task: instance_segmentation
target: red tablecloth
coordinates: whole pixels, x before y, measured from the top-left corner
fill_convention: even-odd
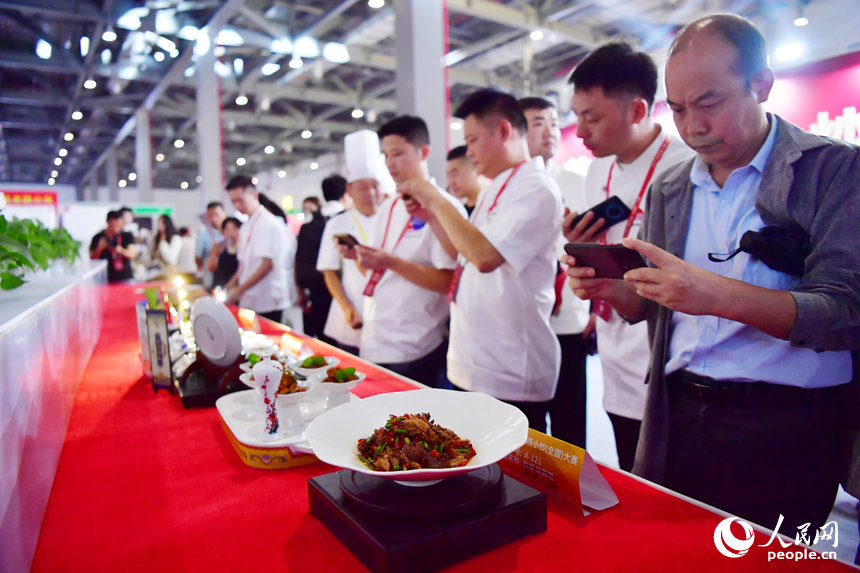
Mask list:
[[[142,382],[133,303],[140,298],[130,286],[106,286],[107,307],[101,338],[80,385],[32,566],[33,571],[316,571],[361,572],[364,568],[308,511],[307,478],[336,470],[320,463],[291,470],[259,470],[244,465],[228,442],[214,408],[184,410],[178,398],[163,391],[156,394]],[[570,515],[551,502],[547,532],[464,562],[449,571],[522,571],[589,570],[594,571],[689,570],[705,571],[840,570],[846,566],[832,561],[767,562],[768,549],[780,550],[778,540],[767,549],[753,546],[747,555],[732,560],[716,552],[713,532],[723,517],[605,467],[601,470],[621,500],[617,507],[586,517]],[[407,389],[407,383],[375,371],[360,393]],[[757,533],[756,545],[766,543],[769,537]]]

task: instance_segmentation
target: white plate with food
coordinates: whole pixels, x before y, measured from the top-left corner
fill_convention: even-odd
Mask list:
[[[304,433],[318,458],[328,464],[386,479],[392,479],[407,485],[430,485],[442,479],[466,473],[497,462],[526,443],[528,435],[528,420],[519,409],[485,394],[434,389],[425,389],[384,394],[345,404],[320,416],[309,425]],[[391,417],[402,418],[406,413],[411,417],[388,424]],[[400,435],[401,439],[396,438],[393,448],[389,438]],[[411,469],[399,469],[409,462]],[[430,414],[425,420],[421,413]],[[384,440],[385,447],[378,451]],[[411,436],[408,443],[404,439]]]
[[[331,369],[323,373],[318,373],[308,377],[308,380],[317,384],[328,396],[328,409],[350,402],[350,391],[354,388],[366,378],[365,374],[357,371],[352,367],[342,369],[334,367],[334,373],[330,374]]]
[[[340,363],[340,359],[333,357],[326,357],[319,355],[308,356],[305,360],[300,360],[291,356],[287,356],[287,366],[292,370],[298,374],[305,377],[309,377],[315,374],[325,373],[330,368],[337,367]]]

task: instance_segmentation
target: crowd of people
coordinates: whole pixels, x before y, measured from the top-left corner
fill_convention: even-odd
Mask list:
[[[584,448],[586,437],[586,356],[597,349],[603,369],[605,407],[613,426],[620,467],[771,529],[781,520],[785,529],[824,525],[840,482],[855,493],[859,486],[849,478],[852,427],[856,426],[852,355],[860,346],[860,254],[851,238],[859,208],[860,154],[855,146],[810,134],[763,109],[774,83],[763,36],[746,18],[717,14],[692,23],[677,36],[669,51],[665,77],[668,100],[681,139],[666,133],[651,117],[659,80],[656,63],[624,42],[599,46],[570,74],[578,135],[596,157],[584,179],[553,162],[560,138],[558,111],[547,98],[521,98],[486,88],[469,95],[453,115],[463,120],[466,146],[440,151],[422,118],[404,115],[387,122],[375,133],[364,129],[345,138],[346,177],[331,175],[322,183],[323,202],[311,197],[302,204],[306,219],[297,239],[265,205],[248,177],[236,177],[226,186],[234,207],[249,218],[243,225],[213,202],[206,212],[213,229],[198,238],[197,257],[231,301],[278,321],[288,308],[305,308],[304,327],[318,338],[429,386],[484,392],[521,408],[532,427]],[[643,254],[648,264],[617,279],[601,278],[564,251],[565,243],[619,244]],[[106,231],[93,240],[93,256],[112,260],[115,274],[135,255],[133,242],[122,231],[121,214],[111,213]],[[178,264],[183,244],[166,218],[152,249],[168,264]],[[610,227],[590,209],[614,196],[630,209],[630,217]],[[447,153],[447,191],[430,178],[427,161],[431,153]],[[757,250],[740,243],[749,234],[765,238]],[[397,192],[382,191],[390,177]]]

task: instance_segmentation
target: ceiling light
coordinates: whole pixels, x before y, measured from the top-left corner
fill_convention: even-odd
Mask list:
[[[53,177],[48,179],[48,185],[54,185],[55,183],[55,179]]]
[[[383,0],[369,0],[367,5],[371,8],[377,9],[381,8],[385,5],[385,1]]]
[[[89,53],[90,41],[88,37],[82,36],[80,40],[80,50],[82,57],[86,57]]]
[[[90,78],[84,82],[83,87],[86,89],[91,90],[96,88],[97,87],[97,83],[94,79]]]
[[[135,181],[137,177],[136,174],[137,173],[129,173],[128,178],[129,181]]]
[[[101,39],[107,42],[112,42],[116,40],[117,36],[112,27],[109,26],[104,32]]]
[[[67,156],[68,152],[65,148],[61,148],[58,152],[58,156],[63,157]]]
[[[223,28],[218,33],[215,39],[215,44],[226,46],[241,46],[245,43],[243,37],[236,31],[230,28]]]
[[[61,158],[57,157],[56,159],[55,157],[54,164],[57,166],[62,165],[63,161]]]
[[[261,73],[265,76],[269,76],[275,73],[280,70],[280,65],[273,62],[264,64],[261,68]]]
[[[111,63],[112,53],[110,49],[104,49],[101,53],[100,57],[103,65],[107,65]]]
[[[178,139],[174,141],[174,147],[178,149],[184,147],[185,143],[182,139]]]
[[[234,71],[237,76],[241,76],[243,72],[244,68],[244,62],[242,58],[236,58],[233,62]]]
[[[124,29],[131,30],[138,30],[141,25],[140,19],[149,15],[149,9],[144,7],[136,7],[130,9],[117,19],[117,26]]]
[[[51,173],[51,177],[54,178],[58,177],[58,172],[57,170],[53,170]]]
[[[319,44],[315,38],[309,36],[305,36],[296,40],[293,52],[293,57],[299,57],[314,58],[319,57],[320,53]]]
[[[169,54],[171,58],[175,58],[179,56],[179,52],[177,48],[176,50],[171,51]]]
[[[268,154],[273,154],[275,151],[275,147],[272,145],[267,145],[264,150],[265,153]]]
[[[345,44],[333,42],[325,44],[322,51],[322,55],[325,60],[335,63],[348,63],[350,59],[348,48]]]
[[[796,59],[802,56],[803,50],[802,46],[796,43],[795,44],[791,44],[777,48],[775,52],[777,59],[781,61],[787,61]]]
[[[155,157],[156,161],[160,162],[164,161],[165,157],[164,154],[160,153],[158,153]]]
[[[450,125],[451,129],[457,131],[461,129],[462,129],[462,123],[459,121],[452,121]]]
[[[193,76],[194,75],[197,67],[192,65],[185,69],[183,73],[184,76],[189,78]]]
[[[51,57],[52,49],[51,44],[40,38],[37,41],[35,49],[37,56],[42,59],[48,59]]]
[[[189,41],[195,41],[199,33],[199,28],[192,25],[185,25],[178,31],[177,36],[182,39]]]
[[[125,188],[127,184],[126,180],[122,179],[118,181],[118,186],[121,188]]]
[[[293,45],[290,40],[285,38],[275,39],[270,43],[269,50],[274,53],[285,55],[293,52]]]
[[[67,132],[64,136],[64,140],[67,141],[72,141],[74,138],[74,134],[70,132]]]
[[[194,54],[199,57],[207,54],[211,46],[211,40],[208,32],[204,31],[204,32],[197,35],[196,42],[194,48]]]
[[[364,115],[364,111],[359,108],[355,108],[352,112],[352,114],[351,114],[353,118],[358,119],[362,118]]]
[[[304,139],[308,139],[312,137],[312,132],[309,130],[304,130],[303,132],[302,130],[301,137]]]
[[[201,175],[197,175],[196,177],[196,181],[199,185],[200,182],[201,184],[203,179]]]
[[[800,27],[806,26],[809,22],[807,18],[805,17],[801,16],[794,20],[794,24],[795,26]]]
[[[278,173],[279,178],[285,178],[286,176],[286,171],[282,170],[281,169]]]
[[[258,181],[258,178],[255,176],[251,178],[251,180],[253,185],[257,185]]]
[[[189,188],[187,187],[189,186],[188,182],[184,181],[183,180],[180,184],[180,188],[184,190]]]
[[[214,50],[214,54],[218,59],[226,54],[226,48],[223,46],[216,46]]]
[[[294,57],[294,58],[290,60],[289,64],[290,68],[297,69],[302,67],[303,66],[303,62],[300,58]]]
[[[534,41],[539,41],[543,39],[544,35],[542,31],[538,30],[535,30],[530,33],[530,38]]]
[[[246,162],[245,158],[241,157],[239,157],[238,159],[237,157],[236,164],[239,166],[243,166],[247,163]]]
[[[76,121],[82,119],[83,115],[81,111],[74,111],[71,116],[71,119]]]
[[[153,57],[157,62],[161,62],[164,61],[165,57],[164,53],[160,51],[156,51],[153,55]]]
[[[313,170],[317,170],[319,167],[319,163],[317,162],[314,162],[310,163],[310,169]]]
[[[243,106],[247,104],[248,103],[248,99],[244,94],[241,94],[236,98],[235,103],[238,105]]]

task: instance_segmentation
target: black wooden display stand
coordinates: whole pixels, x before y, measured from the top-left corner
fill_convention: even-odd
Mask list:
[[[545,495],[503,474],[497,464],[427,486],[417,487],[402,485],[393,481],[345,470],[308,479],[310,514],[319,520],[373,573],[419,573],[436,571],[533,534],[541,533],[547,529],[547,503]]]

